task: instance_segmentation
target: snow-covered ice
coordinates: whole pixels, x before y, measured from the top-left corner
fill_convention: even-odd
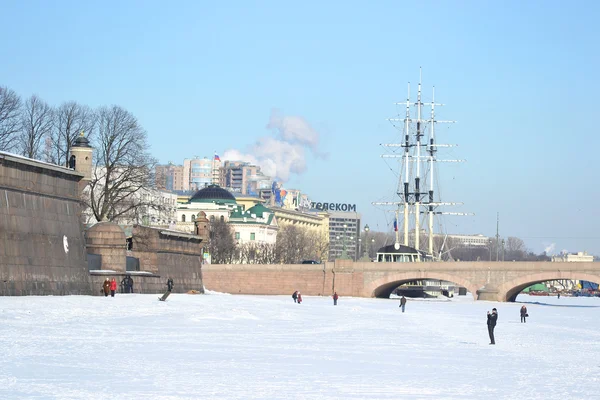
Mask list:
[[[76,296],[54,297],[0,297],[0,399],[327,399],[540,399],[597,398],[600,388],[600,298],[566,298],[519,296],[518,301],[527,302],[530,317],[525,325],[519,322],[520,303],[475,302],[468,298],[456,297],[451,301],[429,301],[409,300],[403,315],[396,300],[352,298],[341,297],[337,306],[333,307],[331,298],[304,296],[302,305],[294,304],[291,296],[194,295],[172,294],[166,302],[159,302],[156,295],[118,295],[114,298]],[[499,311],[495,346],[489,345],[485,313],[493,307]]]

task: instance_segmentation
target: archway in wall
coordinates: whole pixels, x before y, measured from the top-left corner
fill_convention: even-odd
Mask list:
[[[571,296],[576,295],[591,296],[599,294],[598,287],[598,283],[600,283],[600,276],[576,273],[563,273],[559,276],[555,273],[537,274],[529,277],[525,277],[503,284],[498,290],[505,293],[505,300],[509,302],[515,302],[518,296],[526,289],[532,287],[533,291],[529,291],[529,295],[542,297],[551,296],[558,296],[559,293],[564,296]],[[582,287],[576,285],[581,282],[585,282]],[[540,288],[535,286],[540,284]],[[544,290],[541,286],[545,286]]]
[[[390,274],[371,283],[367,289],[371,291],[371,296],[378,298],[390,298],[391,294],[403,295],[407,297],[436,297],[439,295],[450,297],[465,295],[469,293],[476,297],[475,288],[470,282],[459,277],[441,273],[425,274],[419,274],[422,276],[417,276],[413,273],[403,273],[399,274]]]

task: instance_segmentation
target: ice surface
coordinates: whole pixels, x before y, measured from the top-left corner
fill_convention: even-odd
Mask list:
[[[404,315],[399,309],[398,300],[370,299],[340,297],[336,308],[330,298],[304,296],[302,305],[294,304],[291,296],[256,296],[222,295],[211,293],[207,295],[172,294],[166,302],[159,302],[156,295],[118,295],[114,298],[83,296],[49,297],[0,297],[0,399],[345,399],[538,399],[597,398],[600,389],[600,298],[566,298],[519,296],[518,300],[527,302],[530,317],[525,325],[518,320],[521,304],[482,302],[458,296],[451,301],[422,301],[409,299]],[[494,306],[499,312],[495,346],[488,345],[486,314]]]

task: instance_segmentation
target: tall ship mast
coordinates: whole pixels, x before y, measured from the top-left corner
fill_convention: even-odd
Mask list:
[[[435,102],[435,86],[432,90],[431,102],[423,102],[422,97],[421,69],[416,101],[411,101],[410,82],[408,86],[408,92],[406,102],[394,103],[405,108],[404,116],[387,119],[401,132],[400,143],[381,144],[389,152],[380,157],[385,158],[392,158],[398,160],[398,184],[394,201],[375,202],[371,204],[392,208],[387,210],[394,213],[395,249],[399,249],[401,244],[407,247],[414,247],[418,252],[417,261],[422,261],[420,256],[424,253],[435,259],[440,257],[434,254],[434,215],[474,215],[469,213],[451,212],[445,212],[438,209],[442,206],[451,206],[464,204],[455,202],[441,202],[435,189],[436,163],[443,162],[459,163],[466,160],[436,158],[439,148],[456,146],[448,144],[437,144],[436,139],[436,124],[451,124],[457,122],[449,120],[437,120],[435,114],[436,108],[445,105]],[[421,242],[421,234],[422,218],[426,220],[427,230],[427,247],[423,246]],[[403,222],[402,227],[403,239],[402,244],[400,240],[399,224],[401,217]],[[409,235],[411,228],[414,229],[414,241],[411,246]],[[430,116],[425,116],[426,108],[430,108]]]

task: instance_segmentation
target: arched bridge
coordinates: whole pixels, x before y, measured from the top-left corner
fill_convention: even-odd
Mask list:
[[[397,287],[406,282],[423,279],[446,280],[466,288],[472,293],[475,299],[497,301],[514,301],[517,295],[525,288],[535,283],[552,280],[585,280],[600,283],[600,262],[573,263],[561,262],[459,262],[387,263],[353,262],[349,260],[337,260],[323,264],[288,265],[276,264],[267,265],[251,264],[217,265],[203,265],[202,269],[203,281],[206,289],[221,292],[240,294],[291,294],[295,289],[306,295],[331,295],[335,289],[340,296],[371,297],[387,297]]]

